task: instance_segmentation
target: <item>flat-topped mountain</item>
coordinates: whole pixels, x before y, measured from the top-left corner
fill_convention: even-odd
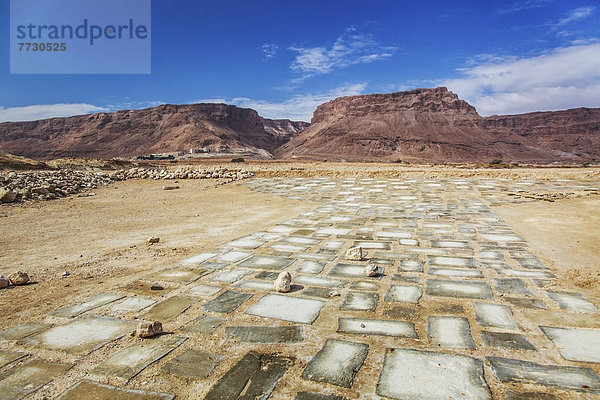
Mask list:
[[[475,108],[444,87],[429,89],[419,89],[403,92],[342,97],[321,105],[314,112],[310,127],[276,150],[275,155],[281,158],[305,158],[339,160],[397,160],[431,162],[487,162],[494,160],[549,163],[554,162],[582,162],[600,159],[600,109],[578,109],[555,112],[532,113],[512,116],[496,116],[485,118],[478,114]]]
[[[99,158],[130,157],[141,155],[197,149],[214,152],[237,152],[250,154],[258,158],[272,158],[271,152],[309,124],[285,120],[271,120],[260,117],[256,111],[225,104],[192,104],[188,105],[166,105],[140,110],[131,110],[25,122],[8,122],[0,124],[0,149],[10,153],[37,159],[48,159],[60,157],[95,157]]]

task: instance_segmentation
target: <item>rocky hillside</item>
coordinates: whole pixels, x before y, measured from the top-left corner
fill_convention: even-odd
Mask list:
[[[497,159],[516,162],[582,162],[600,159],[600,128],[600,109],[580,109],[546,113],[535,113],[512,116],[481,117],[472,106],[444,87],[430,89],[418,89],[405,92],[342,97],[319,106],[313,115],[310,127],[276,150],[275,154],[282,158],[305,158],[339,160],[396,160],[430,162],[487,162]]]
[[[101,158],[124,157],[129,158],[141,155],[199,149],[225,153],[244,153],[260,158],[271,158],[274,150],[305,127],[306,123],[283,120],[269,120],[260,117],[256,111],[223,104],[194,104],[190,105],[166,105],[140,110],[119,111],[114,113],[102,113],[64,118],[56,118],[27,122],[9,122],[0,124],[0,149],[10,153],[37,159],[49,159],[61,157],[92,157]]]

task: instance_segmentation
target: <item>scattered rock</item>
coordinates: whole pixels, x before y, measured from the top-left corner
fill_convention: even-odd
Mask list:
[[[290,273],[286,271],[280,273],[274,283],[274,287],[277,292],[286,293],[290,291],[291,289],[291,280],[292,278]]]
[[[16,197],[16,192],[15,194],[12,190],[5,188],[0,188],[0,203],[11,203],[15,201]]]
[[[70,275],[69,271],[65,270],[62,274],[61,276],[64,278],[64,277],[68,277]]]
[[[178,186],[170,186],[168,185],[163,187],[163,190],[175,190],[181,188]]]
[[[7,279],[2,276],[0,276],[0,289],[7,287],[11,284],[10,283]]]
[[[354,247],[347,250],[346,254],[346,258],[350,260],[359,261],[363,259],[363,251],[362,247]]]
[[[152,322],[143,322],[139,324],[136,333],[138,337],[142,338],[146,338],[155,336],[163,333],[162,323],[158,321]]]
[[[329,293],[329,297],[335,297],[340,296],[340,293],[334,290]]]
[[[91,197],[97,195],[94,193],[81,193],[80,195],[79,193],[77,197],[83,198],[84,197]]]
[[[375,264],[370,264],[366,266],[364,272],[366,277],[373,277],[378,275],[378,273],[379,267]]]
[[[157,283],[155,283],[151,285],[150,289],[153,290],[164,290],[164,287]]]
[[[24,285],[30,281],[30,279],[27,273],[20,271],[19,271],[9,275],[7,278],[11,284],[16,286],[20,285]]]
[[[148,243],[151,244],[159,243],[160,239],[161,238],[157,237],[153,236],[154,237],[149,237],[147,240]]]

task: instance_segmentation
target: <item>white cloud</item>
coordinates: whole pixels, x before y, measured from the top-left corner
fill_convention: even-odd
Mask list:
[[[304,47],[292,46],[287,49],[298,53],[294,61],[290,67],[293,71],[300,74],[299,81],[315,75],[326,74],[338,69],[344,68],[350,65],[369,63],[385,59],[391,57],[396,48],[387,46],[382,46],[373,38],[371,34],[360,33],[354,28],[347,28],[336,40],[330,48],[326,47]]]
[[[507,7],[502,9],[497,10],[497,14],[504,14],[523,11],[528,10],[535,9],[543,7],[553,0],[525,0],[523,1],[518,1]]]
[[[82,103],[77,103],[71,104],[61,103],[59,104],[33,105],[18,107],[7,107],[9,108],[0,107],[0,122],[13,121],[29,121],[57,117],[65,117],[92,113],[109,111],[108,108]]]
[[[353,84],[348,84],[323,93],[310,93],[295,95],[287,99],[280,102],[276,102],[264,100],[259,100],[242,97],[233,98],[229,100],[223,99],[200,99],[193,102],[214,102],[231,104],[245,108],[251,108],[257,111],[262,117],[274,119],[287,119],[305,121],[310,121],[314,110],[320,105],[335,98],[343,96],[350,96],[362,94],[367,87],[367,83],[357,83]]]
[[[580,7],[573,10],[569,13],[569,15],[559,20],[558,25],[563,26],[572,22],[587,18],[593,14],[595,10],[595,7],[589,6],[587,7]]]
[[[559,48],[548,53],[528,58],[506,58],[504,62],[497,60],[461,69],[462,77],[457,79],[449,79],[441,83],[475,106],[481,115],[521,113],[544,110],[553,110],[580,107],[600,107],[600,47],[600,43]]]
[[[261,46],[261,50],[263,51],[265,58],[265,60],[269,60],[275,57],[279,49],[277,45],[269,43],[266,43]]]

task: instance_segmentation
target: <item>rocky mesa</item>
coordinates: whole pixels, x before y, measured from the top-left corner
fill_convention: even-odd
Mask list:
[[[282,158],[301,158],[356,161],[363,160],[437,162],[487,162],[500,159],[504,161],[545,163],[560,162],[588,162],[600,159],[600,109],[578,109],[555,112],[545,112],[516,115],[483,117],[478,114],[475,108],[444,87],[429,89],[419,89],[403,92],[342,97],[323,104],[314,112],[310,127],[276,150],[275,155]]]
[[[134,157],[148,154],[183,151],[188,152],[193,149],[215,153],[233,153],[248,154],[257,158],[273,158],[271,153],[308,125],[307,123],[284,120],[271,120],[260,117],[256,111],[225,104],[204,104],[166,105],[140,110],[131,110],[25,122],[8,122],[0,124],[0,149],[13,154],[38,159],[49,159],[63,157],[86,157],[93,158]]]

